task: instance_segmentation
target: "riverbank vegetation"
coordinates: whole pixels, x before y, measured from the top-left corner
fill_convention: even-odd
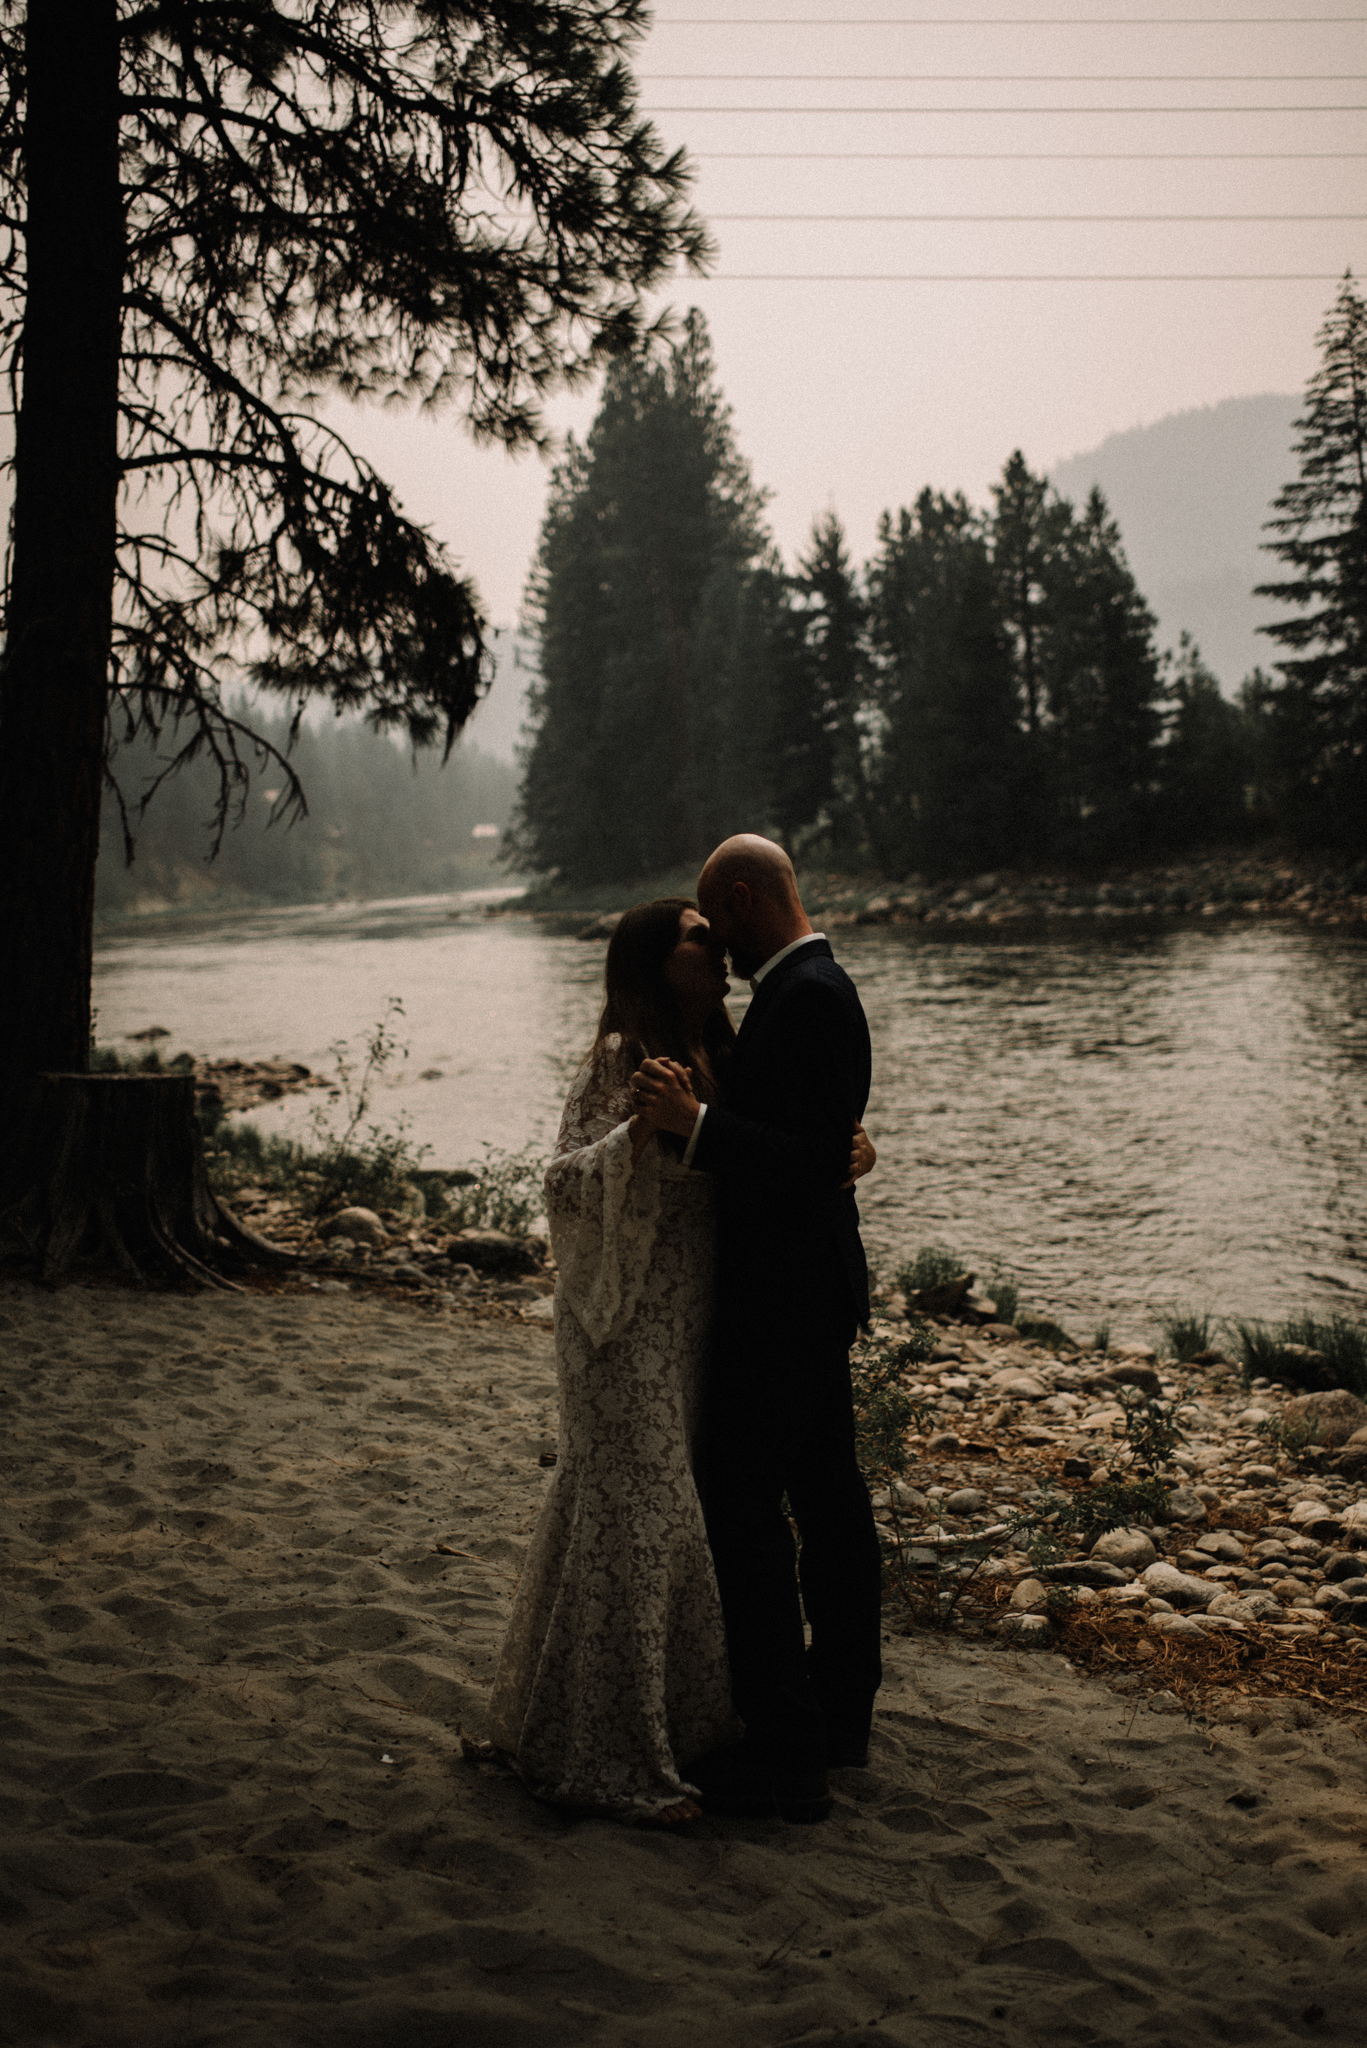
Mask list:
[[[932,488],[881,519],[874,556],[857,567],[834,514],[816,520],[806,554],[786,571],[763,520],[764,497],[739,450],[699,313],[668,357],[623,357],[609,369],[597,419],[556,470],[527,606],[541,662],[514,842],[522,865],[569,891],[619,888],[665,869],[687,870],[740,821],[773,833],[815,867],[937,884],[977,873],[1056,871],[1074,877],[1270,839],[1350,864],[1367,854],[1367,499],[1367,422],[1359,399],[1367,374],[1367,307],[1349,277],[1326,322],[1296,444],[1302,469],[1271,508],[1269,549],[1287,574],[1260,587],[1279,660],[1227,696],[1190,639],[1165,652],[1102,494],[1074,505],[1012,453],[984,509]]]

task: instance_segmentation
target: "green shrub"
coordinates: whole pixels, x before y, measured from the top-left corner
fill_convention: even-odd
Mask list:
[[[473,1228],[499,1229],[513,1235],[525,1235],[532,1220],[544,1209],[545,1158],[527,1148],[514,1154],[486,1147],[482,1165],[453,1174],[416,1176],[420,1184],[439,1179],[447,1182],[443,1217],[454,1229]]]
[[[1214,1318],[1208,1313],[1198,1315],[1193,1312],[1174,1310],[1161,1316],[1160,1326],[1165,1346],[1169,1354],[1178,1362],[1189,1363],[1200,1353],[1211,1348]]]
[[[903,1263],[897,1270],[895,1276],[897,1287],[907,1295],[947,1283],[961,1276],[966,1269],[956,1253],[940,1244],[920,1247],[912,1260]]]
[[[1302,1345],[1323,1355],[1333,1385],[1345,1388],[1367,1398],[1367,1322],[1337,1314],[1324,1321],[1307,1314],[1287,1319],[1280,1327],[1279,1333],[1284,1343]]]
[[[1339,1386],[1367,1397],[1367,1323],[1338,1314],[1322,1321],[1306,1313],[1273,1325],[1256,1320],[1236,1320],[1231,1324],[1241,1355],[1245,1381],[1261,1376],[1312,1392]],[[1318,1359],[1305,1356],[1305,1351],[1319,1354]]]
[[[985,1284],[985,1291],[990,1299],[995,1302],[999,1321],[1009,1324],[1015,1323],[1019,1306],[1019,1291],[1017,1283],[1011,1276],[999,1270]]]

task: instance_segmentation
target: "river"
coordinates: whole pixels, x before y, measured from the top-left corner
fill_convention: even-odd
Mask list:
[[[1174,1304],[1231,1316],[1275,1316],[1306,1308],[1367,1314],[1367,1190],[1362,1169],[1367,1116],[1367,934],[1268,922],[1149,928],[1071,922],[1065,930],[932,937],[913,927],[840,929],[834,950],[860,986],[873,1032],[875,1081],[867,1118],[880,1163],[860,1192],[867,1243],[885,1271],[923,1242],[946,1242],[985,1274],[998,1266],[1018,1276],[1023,1304],[1052,1313],[1081,1334],[1108,1320],[1115,1336],[1152,1334],[1156,1315]],[[604,949],[535,918],[487,915],[485,898],[443,898],[166,919],[104,934],[97,945],[96,1000],[101,1044],[156,1025],[171,1033],[164,1049],[249,1058],[280,1054],[323,1070],[336,1040],[357,1047],[392,995],[402,999],[408,1057],[377,1100],[381,1116],[405,1115],[436,1167],[477,1161],[484,1143],[508,1150],[549,1145],[572,1068],[593,1035]],[[304,1096],[252,1112],[262,1128],[301,1131],[312,1102]]]

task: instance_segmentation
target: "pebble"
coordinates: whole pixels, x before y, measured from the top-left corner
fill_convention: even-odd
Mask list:
[[[336,1237],[344,1237],[355,1243],[366,1243],[378,1248],[389,1244],[389,1235],[379,1215],[370,1209],[358,1206],[343,1209],[323,1223],[318,1230],[319,1239],[327,1240]]]
[[[1021,1581],[1014,1590],[1008,1606],[1013,1611],[1026,1613],[1044,1609],[1047,1604],[1047,1588],[1039,1579],[1030,1577]]]
[[[1160,1561],[1147,1567],[1141,1575],[1142,1582],[1155,1597],[1177,1604],[1207,1606],[1216,1596],[1216,1587],[1206,1580],[1182,1572],[1170,1564]]]
[[[1042,1614],[1016,1612],[1005,1615],[996,1625],[996,1633],[1013,1647],[1045,1649],[1051,1645],[1052,1633],[1049,1622]]]
[[[1205,1633],[1199,1622],[1187,1616],[1174,1613],[1156,1613],[1151,1615],[1148,1626],[1153,1630],[1168,1635],[1200,1637]]]

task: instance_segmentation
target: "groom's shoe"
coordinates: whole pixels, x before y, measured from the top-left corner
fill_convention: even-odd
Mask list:
[[[809,1772],[779,1771],[739,1746],[704,1757],[689,1767],[689,1777],[698,1785],[704,1812],[735,1817],[780,1817],[790,1824],[813,1824],[826,1820],[832,1810],[832,1800],[824,1771]]]
[[[774,1786],[775,1801],[781,1817],[789,1824],[813,1824],[825,1821],[832,1811],[833,1802],[825,1771],[816,1773],[797,1775],[776,1780]]]

